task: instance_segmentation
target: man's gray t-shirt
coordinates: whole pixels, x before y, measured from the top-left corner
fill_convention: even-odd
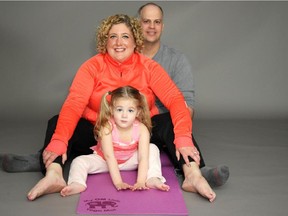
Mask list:
[[[193,78],[192,69],[190,64],[188,60],[184,54],[180,52],[161,43],[160,48],[156,54],[153,59],[161,65],[166,71],[177,86],[183,94],[186,102],[189,107],[193,108],[195,100],[195,94]],[[160,113],[169,112],[157,97],[156,101],[156,105]]]

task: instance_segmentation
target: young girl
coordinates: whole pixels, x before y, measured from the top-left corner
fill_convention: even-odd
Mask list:
[[[111,92],[107,93],[102,97],[100,114],[96,123],[94,131],[99,143],[93,147],[94,154],[80,156],[74,159],[71,165],[68,182],[68,185],[61,190],[61,195],[66,196],[82,192],[86,189],[86,180],[88,174],[100,173],[109,171],[113,184],[117,190],[123,190],[127,189],[136,190],[145,190],[150,188],[154,188],[165,191],[169,191],[170,187],[163,183],[167,180],[162,176],[160,157],[158,148],[153,144],[148,143],[150,139],[151,121],[148,106],[145,97],[137,89],[128,86],[118,88]],[[137,180],[135,184],[131,185],[123,181],[121,177],[120,170],[134,170],[138,168]]]

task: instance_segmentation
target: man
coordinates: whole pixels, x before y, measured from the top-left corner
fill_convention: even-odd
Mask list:
[[[158,62],[164,68],[183,94],[187,104],[191,111],[191,116],[193,119],[193,115],[194,93],[195,95],[194,87],[192,69],[185,55],[174,49],[168,47],[161,42],[161,37],[164,25],[163,22],[163,11],[161,7],[154,3],[150,2],[140,7],[138,11],[138,15],[142,26],[144,37],[144,48],[142,52],[144,55]],[[200,166],[202,174],[212,187],[221,186],[227,182],[229,175],[229,168],[226,166],[221,166],[214,168],[210,168],[206,167],[200,152],[201,160]],[[167,122],[170,120],[168,111],[162,103],[157,98],[156,104],[161,114],[152,119],[156,122],[156,133],[160,131],[167,131]],[[153,140],[153,136],[151,142],[160,142],[160,149],[164,141],[160,139]],[[170,151],[170,155],[174,164],[178,162],[172,154],[173,151]],[[193,144],[197,147],[200,153],[199,148],[193,136]]]

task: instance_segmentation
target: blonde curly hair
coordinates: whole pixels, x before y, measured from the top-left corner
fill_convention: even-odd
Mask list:
[[[108,34],[113,25],[120,24],[125,24],[131,31],[133,35],[135,42],[136,46],[135,51],[141,53],[143,46],[143,41],[144,39],[142,29],[140,23],[138,19],[124,14],[118,14],[110,16],[107,18],[102,20],[101,24],[100,25],[97,29],[96,38],[96,49],[99,53],[103,53],[103,54],[107,52],[106,45],[107,47]]]

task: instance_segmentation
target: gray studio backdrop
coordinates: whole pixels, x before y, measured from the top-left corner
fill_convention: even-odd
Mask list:
[[[230,118],[288,118],[288,112],[288,59],[287,55],[288,39],[288,2],[258,2],[200,1],[180,2],[160,1],[159,3],[165,11],[165,25],[163,41],[185,53],[193,64],[196,89],[196,118],[203,119]],[[137,8],[144,3],[139,1],[105,2],[94,1],[82,2],[44,2],[38,1],[21,2],[0,2],[0,120],[29,120],[41,119],[45,121],[50,117],[58,112],[67,94],[68,88],[77,69],[85,60],[95,54],[95,30],[102,18],[117,13],[125,13],[131,15],[136,15]]]

